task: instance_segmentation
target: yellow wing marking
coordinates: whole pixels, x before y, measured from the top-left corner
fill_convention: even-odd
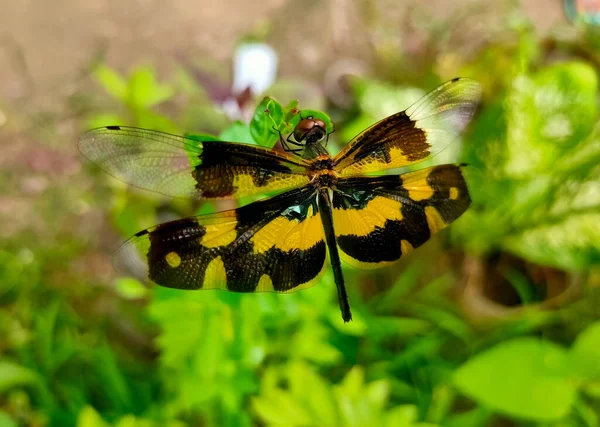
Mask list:
[[[431,206],[426,206],[424,210],[428,226],[431,233],[432,234],[446,227],[447,225],[435,207]]]
[[[378,227],[384,227],[387,220],[402,220],[403,216],[401,211],[402,203],[388,198],[378,196],[369,201],[363,209],[333,209],[333,215],[336,232],[337,235],[348,235],[365,236],[371,233]]]
[[[276,218],[270,222],[257,232],[251,239],[254,244],[254,253],[259,254],[263,253],[274,247],[286,252],[297,250],[306,250],[311,248],[323,240],[323,232],[319,212],[301,222],[295,219],[290,220],[282,216]]]
[[[205,274],[202,289],[226,289],[226,272],[224,264],[220,256],[210,261],[205,271]]]
[[[237,221],[234,221],[225,223],[205,225],[205,234],[200,239],[200,243],[207,248],[215,248],[221,246],[226,246],[235,241],[237,235],[236,230]]]
[[[459,196],[459,192],[458,188],[454,187],[451,187],[449,190],[449,198],[453,200],[458,200]]]
[[[178,267],[181,263],[181,259],[179,255],[175,252],[169,252],[165,257],[165,259],[167,263],[171,268],[174,268]]]
[[[401,240],[400,246],[401,244],[401,249],[402,255],[404,255],[414,250],[414,247],[406,240]]]
[[[384,159],[385,158],[373,156],[361,162],[358,162],[351,164],[340,171],[341,176],[346,177],[360,175],[380,171],[383,169],[397,168],[409,165],[414,162],[409,155],[404,155],[402,149],[391,146],[388,150],[389,156],[389,162]],[[423,153],[428,153],[425,149]]]
[[[347,264],[355,268],[362,269],[377,269],[391,265],[396,262],[394,261],[368,262],[360,261],[351,256],[347,254],[342,250],[340,250],[340,258]]]
[[[234,194],[244,195],[251,194],[266,193],[272,191],[304,185],[308,183],[309,179],[307,175],[295,174],[278,174],[266,184],[261,186],[256,185],[252,176],[245,173],[237,173],[233,179],[233,187],[236,189]]]
[[[434,195],[434,189],[428,184],[426,179],[422,179],[414,182],[411,186],[404,186],[408,190],[409,196],[412,200],[417,201],[428,199]]]
[[[263,274],[260,278],[257,286],[255,290],[255,292],[275,292],[275,290],[273,286],[273,282],[268,274]]]

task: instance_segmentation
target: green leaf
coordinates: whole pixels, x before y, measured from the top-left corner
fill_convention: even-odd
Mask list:
[[[17,364],[7,361],[0,361],[0,393],[4,392],[12,388],[34,384],[38,379],[36,373]]]
[[[386,420],[386,426],[393,427],[412,427],[414,423],[418,418],[418,410],[417,406],[413,405],[403,405],[392,409],[387,415]]]
[[[364,369],[359,366],[354,366],[348,372],[344,378],[339,386],[339,391],[344,395],[353,398],[358,398],[362,396],[363,389],[364,385]]]
[[[590,325],[582,332],[578,336],[570,351],[571,363],[574,371],[586,379],[591,380],[600,380],[600,320]]]
[[[102,378],[103,386],[106,391],[107,401],[111,402],[111,406],[122,410],[131,409],[133,399],[125,377],[115,357],[115,355],[107,345],[103,343],[94,353],[95,363],[99,377]]]
[[[304,362],[297,361],[289,364],[289,386],[291,393],[304,402],[305,406],[309,411],[313,420],[319,420],[324,425],[336,425],[338,422],[334,399],[330,389],[330,386],[324,378],[317,374]],[[310,389],[310,393],[305,392]]]
[[[575,388],[569,378],[569,366],[567,352],[560,346],[534,338],[518,338],[497,345],[471,358],[454,373],[454,383],[461,392],[493,410],[515,417],[543,421],[549,421],[561,418],[568,414],[575,399]]]
[[[91,129],[104,126],[111,125],[116,125],[124,123],[125,121],[121,116],[111,113],[106,114],[100,114],[96,115],[88,121],[86,127]]]
[[[433,325],[428,321],[416,318],[407,317],[379,316],[370,322],[369,329],[370,335],[386,337],[406,337],[424,335],[433,329]]]
[[[297,108],[298,104],[298,100],[293,100],[288,103],[284,109],[284,117],[282,122],[279,127],[279,131],[284,134],[288,134],[292,132],[300,120],[301,111]]]
[[[153,427],[155,424],[147,420],[137,418],[133,415],[127,415],[121,418],[120,418],[118,422],[116,423],[115,427]],[[178,423],[177,424],[173,423],[173,424],[170,423],[166,426],[175,425],[182,425]]]
[[[77,421],[77,427],[108,427],[108,425],[102,418],[94,408],[90,406],[86,406],[85,408],[81,410],[78,416]]]
[[[323,112],[317,110],[305,109],[301,109],[301,117],[304,118],[311,116],[316,119],[320,119],[325,123],[326,127],[326,132],[329,133],[333,132],[334,128],[333,123],[328,115]]]
[[[284,109],[285,115],[284,120],[287,121],[289,120],[300,112],[297,107],[298,107],[299,100],[295,99],[289,102]]]
[[[116,287],[117,291],[123,298],[128,299],[139,299],[144,297],[148,294],[148,290],[142,283],[135,279],[127,277],[123,277],[116,280]]]
[[[462,427],[466,426],[473,427],[485,427],[489,425],[489,420],[491,415],[489,410],[485,408],[480,407],[476,407],[476,408],[450,416],[444,423],[444,427]]]
[[[17,424],[12,417],[4,411],[0,410],[0,427],[17,427]]]
[[[256,145],[256,143],[251,134],[249,127],[243,123],[238,121],[232,124],[222,132],[219,136],[219,140],[231,142],[238,142],[251,144]]]
[[[353,317],[352,322],[346,323],[342,319],[339,312],[334,311],[330,312],[329,317],[330,322],[334,328],[343,333],[349,336],[364,336],[367,332],[368,327],[365,320],[359,312],[356,309],[353,313]]]
[[[283,109],[280,103],[269,97],[265,97],[259,104],[256,109],[250,124],[250,133],[253,139],[258,145],[269,148],[273,147],[279,136],[275,129],[279,128],[283,120]]]
[[[215,136],[207,134],[185,134],[186,137],[195,141],[203,142],[206,141],[219,141],[219,138]]]
[[[320,364],[329,364],[334,365],[344,358],[340,350],[331,344],[326,338],[330,331],[321,324],[315,324],[313,325],[307,325],[299,330],[291,340],[291,344],[294,349],[297,357],[302,357]]]
[[[128,99],[130,107],[135,111],[141,108],[148,108],[161,103],[167,100],[173,96],[174,91],[172,87],[168,85],[163,85],[158,82],[155,77],[155,71],[149,67],[140,67],[131,74],[128,84],[129,88]]]
[[[127,95],[127,84],[126,80],[110,67],[101,64],[96,67],[94,71],[94,76],[97,80],[109,94],[121,102],[125,102]]]
[[[273,391],[269,395],[257,397],[252,399],[252,407],[259,417],[266,422],[272,425],[285,425],[296,426],[311,425],[311,418],[309,412],[290,394],[283,391]]]

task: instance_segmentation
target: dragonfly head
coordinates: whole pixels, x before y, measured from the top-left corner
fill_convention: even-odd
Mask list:
[[[296,126],[293,133],[294,139],[299,143],[303,142],[308,145],[317,143],[323,140],[327,135],[325,122],[312,116],[308,116],[307,118],[303,118]]]

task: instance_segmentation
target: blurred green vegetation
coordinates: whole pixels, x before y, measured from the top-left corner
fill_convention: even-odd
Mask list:
[[[580,23],[575,40],[541,40],[526,22],[513,23],[504,39],[487,43],[468,59],[425,57],[412,72],[393,74],[402,57],[378,57],[379,74],[349,80],[351,107],[330,107],[337,128],[329,145],[334,152],[355,134],[377,120],[402,109],[444,80],[460,75],[481,81],[484,91],[481,108],[462,141],[434,159],[435,164],[463,160],[472,166],[473,207],[454,225],[394,267],[367,273],[344,265],[355,321],[342,324],[330,272],[312,289],[288,295],[242,295],[224,292],[185,292],[159,288],[147,289],[135,280],[110,273],[110,258],[115,242],[155,223],[223,208],[220,204],[164,199],[113,181],[88,163],[81,172],[89,184],[51,188],[36,200],[34,208],[40,226],[10,232],[0,246],[0,427],[27,426],[129,427],[164,426],[379,426],[400,427],[557,426],[600,427],[600,131],[598,124],[600,41],[598,29]],[[211,100],[207,90],[183,69],[161,82],[152,66],[138,67],[125,77],[103,63],[92,74],[105,93],[102,108],[93,102],[80,128],[123,123],[176,133],[193,132],[199,140],[212,137],[271,146],[277,141],[272,126],[289,133],[298,117],[290,112],[302,107],[293,102],[284,107],[270,97],[245,108],[256,111],[249,125],[229,118]],[[4,186],[16,178],[3,170]]]

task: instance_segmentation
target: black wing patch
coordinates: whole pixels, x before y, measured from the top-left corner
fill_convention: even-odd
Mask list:
[[[289,189],[309,183],[305,171],[306,163],[261,147],[246,144],[218,141],[198,141],[188,138],[139,128],[120,126],[108,126],[87,131],[79,140],[79,147],[83,154],[112,176],[138,187],[170,196],[203,199],[233,199],[245,196]]]
[[[337,242],[342,254],[342,258],[351,265],[363,268],[375,268],[399,260],[402,256],[426,242],[434,233],[445,227],[462,215],[470,204],[470,198],[460,165],[442,165],[415,172],[396,176],[353,178],[340,180],[333,196],[333,213]]]
[[[481,87],[476,81],[460,78],[449,81],[430,92],[406,110],[388,117],[369,127],[354,138],[334,159],[335,170],[342,176],[355,176],[367,173],[403,167],[423,161],[445,149],[469,123],[479,102]]]

